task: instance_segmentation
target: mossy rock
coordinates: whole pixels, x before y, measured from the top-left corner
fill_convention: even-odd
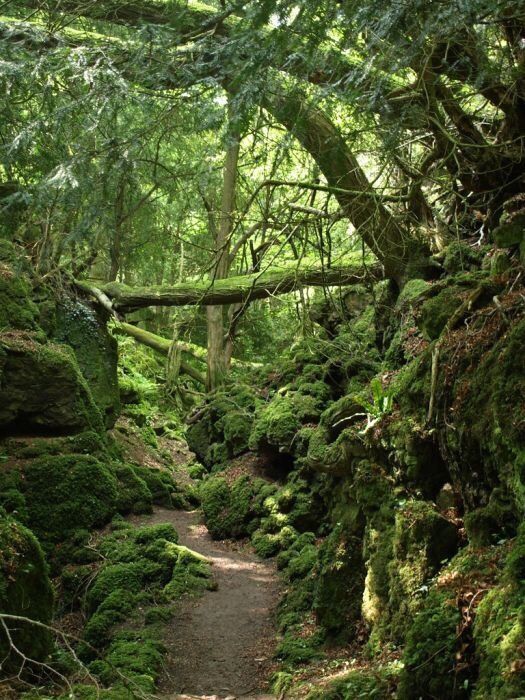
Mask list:
[[[275,487],[262,479],[253,479],[246,474],[238,478],[231,484],[222,476],[213,476],[205,480],[200,487],[201,504],[206,524],[212,536],[217,539],[244,537],[250,535],[256,528],[265,512],[264,505],[264,500],[275,491]]]
[[[193,423],[187,428],[186,437],[189,447],[206,466],[210,468],[218,464],[223,464],[229,459],[242,453],[247,450],[255,409],[260,402],[252,387],[244,384],[229,385],[209,395],[206,403],[200,410],[199,419]]]
[[[253,416],[245,411],[239,410],[234,410],[226,414],[222,419],[224,439],[229,449],[229,455],[234,457],[239,455],[248,450],[249,438],[253,421]]]
[[[521,213],[506,222],[501,224],[492,231],[492,236],[496,244],[499,248],[507,248],[519,245],[525,238],[525,214]]]
[[[127,465],[118,465],[115,469],[115,474],[118,481],[118,486],[116,507],[119,513],[152,513],[152,495],[145,481],[137,475],[131,466]]]
[[[107,459],[109,448],[104,436],[92,430],[91,430],[69,436],[47,437],[22,436],[9,438],[0,442],[0,447],[11,457],[24,460],[47,456],[58,456],[68,454],[86,454],[102,459]]]
[[[308,423],[319,419],[321,412],[321,406],[316,398],[308,394],[297,391],[282,395],[277,395],[265,406],[258,413],[250,437],[250,448],[254,450],[270,450],[278,453],[293,454],[295,437],[304,423]]]
[[[339,678],[309,692],[305,700],[355,700],[359,698],[374,698],[378,700],[386,700],[394,697],[400,671],[399,666],[393,665],[376,667],[372,670],[357,670],[344,674]]]
[[[258,530],[252,535],[251,542],[258,555],[263,558],[269,558],[274,556],[283,551],[290,551],[290,548],[297,539],[298,535],[297,531],[293,528],[289,526],[284,526],[275,533]],[[298,553],[294,552],[290,554],[290,558]]]
[[[53,608],[53,592],[42,550],[34,534],[12,518],[0,514],[0,610],[5,614],[21,616],[47,625],[51,624]],[[40,663],[51,653],[53,642],[50,631],[44,628],[17,621],[6,620],[6,624],[17,648],[30,659]],[[0,656],[5,671],[17,673],[23,666],[23,659],[11,649],[4,632],[0,631]]]
[[[474,248],[467,244],[461,241],[455,241],[449,244],[445,250],[445,255],[443,265],[448,274],[454,274],[466,271],[475,270],[480,268],[482,263],[485,250],[478,247]]]
[[[419,324],[424,337],[428,340],[433,340],[438,338],[448,321],[461,304],[463,300],[461,293],[465,291],[453,286],[444,289],[436,295],[427,300],[422,306],[419,320]]]
[[[525,526],[522,525],[507,555],[502,576],[497,586],[487,593],[479,604],[474,622],[474,639],[479,667],[479,674],[473,695],[478,700],[487,697],[493,697],[508,700],[525,696],[525,661],[523,643],[525,636]]]
[[[307,664],[322,657],[322,652],[321,647],[323,642],[323,638],[321,633],[314,634],[309,637],[305,637],[300,630],[292,627],[288,630],[279,644],[276,651],[275,656],[286,668],[294,668],[301,665]]]
[[[79,529],[90,529],[108,522],[115,512],[117,499],[117,481],[113,471],[94,458],[86,455],[68,455],[43,457],[26,463],[18,469],[13,468],[0,473],[0,492],[7,488],[16,488],[24,496],[27,512],[28,524],[45,543],[58,542],[68,539]]]
[[[100,412],[94,401],[89,388],[79,369],[73,350],[66,346],[49,343],[42,344],[34,334],[4,332],[0,337],[0,423],[8,433],[35,431],[54,431],[59,434],[92,430],[103,433],[103,425]]]
[[[151,500],[154,504],[169,508],[174,507],[172,495],[176,488],[173,479],[169,473],[160,469],[137,465],[133,465],[132,468],[136,476],[145,483],[151,495]]]
[[[28,331],[39,331],[38,320],[38,306],[30,299],[31,289],[27,277],[16,272],[14,264],[4,263],[0,259],[0,332],[9,329],[16,329]]]
[[[188,427],[185,434],[186,440],[191,451],[195,453],[199,460],[204,461],[205,459],[211,444],[211,439],[209,427],[206,421],[202,420],[196,422]]]
[[[397,697],[402,700],[441,698],[467,698],[470,693],[463,685],[461,671],[456,672],[455,663],[455,655],[457,647],[457,631],[460,620],[460,614],[455,602],[448,592],[438,590],[430,593],[421,610],[416,617],[408,621],[410,625],[403,657],[404,666]]]
[[[322,545],[319,551],[319,560],[317,568],[313,606],[319,623],[324,627],[331,636],[350,639],[354,636],[357,622],[360,618],[366,572],[364,564],[360,539],[360,522],[355,522],[355,529],[350,530],[342,524],[336,526]]]
[[[80,369],[89,386],[92,396],[102,415],[107,428],[112,427],[120,412],[120,402],[117,372],[118,353],[116,340],[107,331],[105,313],[85,302],[66,300],[56,306],[53,337],[57,342],[65,344],[73,349]]]
[[[505,494],[504,489],[500,487],[493,490],[487,505],[476,509],[467,513],[464,519],[465,527],[470,543],[479,547],[493,544],[500,539],[510,537],[515,534],[518,522],[515,504],[512,498]]]

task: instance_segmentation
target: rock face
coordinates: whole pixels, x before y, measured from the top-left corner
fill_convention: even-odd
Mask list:
[[[53,610],[53,594],[47,568],[41,548],[34,534],[11,517],[0,517],[0,609],[2,613],[21,616],[46,624],[50,624]],[[52,650],[52,641],[50,633],[45,629],[18,621],[14,624],[7,623],[11,630],[13,644],[30,658],[36,661],[43,661]],[[2,661],[2,670],[18,669],[22,661],[9,642],[4,632],[0,630],[0,657]]]
[[[55,317],[55,328],[53,336],[56,341],[73,348],[79,368],[89,387],[93,398],[101,413],[106,427],[109,428],[113,426],[120,412],[120,403],[116,368],[118,359],[117,342],[107,331],[103,312],[93,309],[87,302],[66,300],[57,305]]]
[[[117,377],[117,343],[107,332],[105,318],[86,303],[65,297],[57,301],[51,294],[45,295],[38,305],[32,299],[30,279],[21,257],[8,241],[0,241],[0,432],[7,434],[47,431],[51,434],[66,434],[91,429],[99,431],[114,424],[120,408]]]
[[[9,331],[0,334],[0,424],[4,433],[13,434],[47,431],[51,434],[66,434],[89,429],[102,430],[102,419],[88,386],[80,371],[73,351],[66,346],[48,342],[41,343],[35,334]]]
[[[53,597],[44,551],[56,575],[67,562],[74,560],[74,552],[88,540],[90,529],[103,525],[118,511],[124,512],[136,506],[125,501],[131,490],[139,490],[146,506],[151,507],[152,496],[145,482],[133,473],[125,480],[114,466],[105,429],[113,424],[119,412],[116,342],[108,335],[104,319],[85,303],[62,296],[58,300],[51,291],[41,287],[35,292],[32,286],[30,270],[22,254],[9,242],[0,240],[0,612],[48,624],[52,619]],[[13,647],[35,662],[43,662],[52,650],[54,641],[47,629],[23,622],[7,620],[12,642],[0,625],[0,667],[16,676],[24,666],[24,659]]]
[[[314,659],[323,641],[366,642],[366,651],[379,658],[389,646],[403,651],[403,667],[395,682],[397,698],[509,698],[525,696],[525,666],[523,652],[525,609],[524,521],[525,517],[525,325],[524,288],[515,251],[508,254],[509,267],[495,275],[489,266],[479,270],[482,260],[457,249],[447,255],[454,274],[434,283],[412,279],[391,308],[388,325],[381,319],[384,348],[377,350],[378,326],[370,307],[349,309],[346,322],[340,314],[328,333],[301,345],[255,388],[261,399],[245,417],[252,422],[248,449],[271,454],[279,479],[276,491],[260,496],[256,473],[239,472],[242,456],[232,460],[222,423],[208,421],[216,409],[214,396],[191,429],[192,436],[211,437],[215,449],[207,453],[206,465],[213,471],[201,489],[205,519],[221,537],[249,536],[261,556],[275,556],[289,587],[277,613],[283,640],[277,654],[286,666]],[[221,395],[221,402],[235,404],[235,386]],[[326,697],[355,697],[334,692]],[[308,634],[314,616],[318,627]]]

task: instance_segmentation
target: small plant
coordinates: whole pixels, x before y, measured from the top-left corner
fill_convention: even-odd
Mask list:
[[[366,393],[358,394],[355,398],[356,402],[360,404],[365,409],[367,417],[367,426],[361,431],[363,434],[367,432],[385,415],[391,412],[393,404],[393,391],[390,387],[385,388],[378,377],[374,377],[371,381],[369,386],[372,396],[371,401]]]

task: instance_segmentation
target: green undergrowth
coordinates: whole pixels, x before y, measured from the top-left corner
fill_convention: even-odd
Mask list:
[[[102,561],[94,576],[90,576],[85,568],[70,568],[64,572],[62,583],[69,610],[82,609],[87,619],[83,636],[85,643],[80,645],[78,654],[89,670],[104,686],[123,687],[131,683],[144,692],[152,692],[161,667],[164,650],[160,641],[159,630],[171,616],[173,604],[184,595],[198,595],[213,586],[209,564],[204,557],[178,544],[178,535],[171,524],[133,527],[120,518],[112,522],[112,531],[100,539],[94,548]]]
[[[356,670],[341,674],[336,680],[326,682],[320,687],[312,689],[306,696],[307,700],[351,700],[363,698],[376,698],[380,700],[385,700],[394,696],[400,669],[398,664],[391,664],[368,669]]]

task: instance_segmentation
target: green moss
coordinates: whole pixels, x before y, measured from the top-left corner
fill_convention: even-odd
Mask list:
[[[47,568],[41,548],[33,533],[12,518],[0,514],[0,610],[6,614],[22,616],[46,624],[50,624],[53,610],[53,594]],[[30,659],[42,662],[52,650],[52,638],[49,630],[17,621],[6,620],[6,624],[17,648]],[[0,656],[5,671],[16,672],[23,667],[23,659],[11,649],[4,632],[0,631]]]
[[[220,471],[224,469],[229,460],[229,453],[228,446],[223,442],[216,442],[211,445],[206,453],[205,460],[205,464],[209,466],[212,471]]]
[[[463,300],[456,287],[451,286],[444,289],[439,293],[426,301],[421,308],[420,325],[423,335],[429,340],[433,340],[439,337],[447,322],[456,310],[461,304]]]
[[[293,668],[297,666],[309,663],[322,657],[322,653],[320,648],[323,642],[323,637],[319,633],[306,637],[300,633],[300,628],[290,628],[286,633],[277,648],[275,656],[286,668]]]
[[[83,302],[66,299],[57,305],[55,317],[54,339],[73,348],[80,369],[90,388],[91,393],[104,419],[106,427],[112,427],[120,411],[120,403],[117,373],[117,341],[107,332],[105,313]]]
[[[453,274],[465,271],[478,269],[481,265],[485,251],[481,247],[474,248],[463,242],[459,241],[455,241],[448,245],[446,249],[443,265],[445,269],[448,273]]]
[[[355,631],[355,625],[361,614],[361,606],[364,588],[365,570],[362,555],[362,547],[359,537],[359,525],[357,522],[353,528],[338,523],[319,550],[319,563],[316,573],[315,592],[313,605],[318,621],[331,635],[352,638]]]
[[[103,436],[91,430],[69,436],[59,437],[14,437],[6,439],[3,443],[3,447],[9,455],[22,459],[28,459],[45,456],[51,456],[69,454],[87,454],[100,458],[107,457],[108,446]]]
[[[277,567],[280,570],[285,570],[288,566],[293,558],[295,558],[299,552],[305,548],[314,544],[316,539],[314,533],[310,532],[307,532],[297,535],[290,545],[283,551],[279,553],[276,559]]]
[[[154,625],[160,623],[164,623],[169,622],[172,618],[174,613],[172,607],[162,606],[158,606],[150,608],[146,611],[144,620],[146,625]]]
[[[79,529],[89,529],[103,524],[109,520],[114,513],[117,496],[117,482],[111,470],[92,457],[81,455],[73,456],[45,457],[29,462],[19,469],[6,474],[0,472],[0,491],[8,480],[17,479],[19,489],[25,499],[28,517],[28,523],[41,539],[47,542],[57,542],[66,539]]]
[[[479,667],[479,674],[473,697],[480,700],[486,697],[493,697],[507,700],[525,695],[525,668],[523,650],[523,641],[525,637],[525,527],[522,525],[518,536],[513,543],[505,562],[503,575],[499,584],[488,593],[479,604],[474,624],[474,639]]]
[[[135,561],[135,562],[112,564],[105,566],[100,572],[88,592],[87,601],[90,610],[95,611],[98,607],[111,593],[117,589],[128,593],[135,594],[141,591],[148,572],[144,570],[144,565],[143,561]]]
[[[185,436],[189,447],[197,456],[202,461],[206,460],[205,459],[211,444],[211,439],[208,422],[204,420],[193,423],[187,428]]]
[[[206,558],[184,547],[178,546],[176,563],[173,568],[171,579],[165,587],[164,591],[168,599],[176,599],[186,594],[197,595],[201,593],[205,590],[214,588],[214,584],[211,577],[211,572],[209,564]]]
[[[515,533],[517,524],[516,512],[513,500],[506,495],[501,488],[495,488],[491,495],[488,504],[466,514],[464,520],[465,528],[470,542],[475,546],[485,546],[493,543],[500,539],[511,536]]]
[[[250,448],[254,450],[274,449],[279,452],[293,454],[294,449],[293,445],[295,437],[304,423],[318,420],[321,412],[319,403],[313,396],[298,392],[290,392],[285,395],[277,395],[265,406],[258,413],[250,437]]]
[[[396,511],[393,539],[393,558],[388,566],[389,580],[389,598],[388,602],[390,635],[397,641],[402,641],[413,616],[418,609],[420,601],[415,593],[427,584],[446,559],[450,559],[456,552],[458,547],[458,538],[456,526],[444,518],[427,502],[409,501]]]
[[[154,504],[170,508],[173,505],[172,500],[172,494],[175,489],[174,483],[172,477],[167,472],[154,468],[134,465],[132,468],[138,478],[142,480],[146,485],[151,495],[151,499]]]
[[[221,539],[232,537],[236,538],[250,535],[255,530],[264,514],[264,500],[276,489],[265,481],[261,479],[252,479],[247,475],[238,477],[231,485],[223,476],[213,476],[204,481],[200,488],[201,503],[206,525],[214,538]]]
[[[106,658],[109,666],[106,670],[105,682],[118,683],[120,677],[116,674],[116,670],[143,692],[150,693],[154,691],[156,679],[158,678],[162,665],[164,646],[146,632],[133,632],[129,631],[120,633],[115,637],[110,646]]]
[[[306,700],[354,700],[358,698],[375,698],[381,700],[393,697],[400,670],[398,666],[394,664],[389,666],[374,668],[374,671],[360,670],[352,671],[333,681],[309,692]]]
[[[254,413],[259,401],[251,387],[243,384],[236,384],[227,387],[210,395],[207,402],[202,408],[199,420],[190,425],[185,434],[190,448],[207,467],[225,463],[230,458],[240,454],[248,449],[248,439],[250,434]]]
[[[521,214],[495,228],[492,235],[496,245],[500,248],[512,247],[521,243],[525,237],[525,214]]]
[[[0,269],[0,331],[5,329],[38,330],[38,308],[30,298],[31,288],[27,276],[17,269],[17,258],[20,259],[12,246],[5,241],[1,241],[3,249],[1,256]]]
[[[24,431],[47,429],[55,429],[59,434],[91,430],[100,433],[104,430],[100,412],[94,401],[89,388],[79,369],[73,350],[67,346],[51,343],[41,344],[35,335],[11,333],[0,334],[0,346],[3,356],[0,362],[0,425],[23,426]]]
[[[118,492],[116,505],[117,511],[124,514],[129,513],[152,513],[152,495],[145,481],[137,476],[133,468],[127,465],[118,465],[114,471],[118,481]]]
[[[397,696],[402,700],[421,697],[425,698],[436,697],[469,697],[463,688],[461,676],[455,670],[455,654],[457,646],[457,629],[460,622],[460,615],[454,600],[446,591],[432,591],[426,600],[423,608],[411,622],[403,658],[404,666]]]
[[[223,432],[225,441],[228,446],[231,456],[236,456],[248,450],[248,445],[253,419],[250,413],[239,410],[226,413],[222,420],[223,424]]]
[[[288,550],[292,543],[297,539],[298,533],[292,527],[286,526],[275,533],[269,533],[258,530],[253,534],[251,541],[257,554],[263,558],[269,558],[284,550]]]
[[[206,469],[202,464],[196,463],[189,467],[188,471],[188,475],[189,475],[191,479],[197,480],[201,480],[208,473]]]
[[[156,623],[166,621],[171,615],[170,609],[157,606],[159,601],[169,602],[187,594],[195,595],[213,586],[209,565],[205,558],[178,544],[178,535],[170,523],[135,528],[123,522],[120,527],[101,539],[97,546],[104,562],[93,582],[93,572],[86,578],[90,586],[82,600],[88,616],[84,637],[87,643],[79,649],[80,657],[90,662],[90,669],[104,683],[119,687],[123,674],[129,682],[136,684],[145,692],[153,692],[161,663],[163,650],[154,634],[144,631],[133,631],[126,628],[130,619],[140,620],[140,607],[147,606],[144,622],[154,630]],[[62,579],[67,588],[78,581],[78,574],[65,574]],[[102,659],[94,660],[94,651],[88,644],[103,652]]]

